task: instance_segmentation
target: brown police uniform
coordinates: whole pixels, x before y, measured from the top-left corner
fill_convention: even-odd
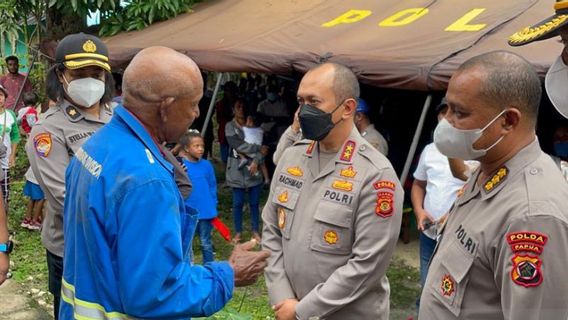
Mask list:
[[[566,265],[568,254],[568,185],[550,157],[541,151],[539,143],[535,140],[502,166],[491,177],[479,184],[475,183],[479,174],[479,169],[466,185],[456,201],[441,232],[438,246],[432,259],[421,298],[419,314],[420,319],[568,319],[568,282],[566,278]]]
[[[368,142],[380,152],[387,157],[388,153],[388,144],[384,137],[381,134],[375,127],[373,124],[370,124],[361,134]]]
[[[278,163],[272,183],[269,198],[262,215],[264,223],[262,246],[271,252],[265,275],[271,303],[275,304],[287,298],[295,298],[301,301],[295,308],[298,319],[389,319],[389,284],[385,274],[399,234],[402,212],[403,191],[392,167],[388,160],[376,150],[354,129],[337,154],[319,171],[319,144],[303,139],[287,149]]]
[[[68,102],[64,101],[59,104],[50,108],[33,128],[26,146],[26,150],[32,170],[48,201],[46,214],[41,233],[42,242],[47,250],[57,256],[62,257],[64,248],[63,237],[63,208],[65,192],[65,172],[71,158],[80,146],[100,127],[110,121],[113,112],[109,107],[100,105],[100,120],[85,113]]]

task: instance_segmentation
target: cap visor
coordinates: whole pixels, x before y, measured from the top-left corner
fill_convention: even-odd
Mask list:
[[[568,86],[568,66],[565,65],[560,56],[557,59],[547,72],[545,80],[545,88],[548,96],[552,104],[563,117],[568,118],[568,96],[566,93],[566,89]]]
[[[68,61],[64,62],[64,64],[67,68],[72,69],[76,69],[83,68],[89,66],[96,66],[100,67],[109,72],[111,72],[111,68],[109,64],[98,60],[90,59],[86,59],[84,60],[80,60]]]
[[[558,15],[556,14],[530,27],[525,28],[522,30],[512,35],[508,40],[508,44],[512,46],[520,46],[536,41],[544,40],[558,35],[558,29],[564,27],[568,22],[568,15],[564,14]]]

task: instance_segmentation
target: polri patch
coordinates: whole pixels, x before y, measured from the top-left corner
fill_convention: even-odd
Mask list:
[[[521,286],[528,287],[535,287],[541,284],[543,280],[543,277],[541,268],[542,262],[538,256],[524,255],[517,254],[512,258],[513,266],[511,272],[511,277],[514,283]]]
[[[326,189],[323,196],[324,200],[327,200],[336,203],[346,205],[351,205],[354,197],[353,194],[334,190],[330,189]]]
[[[34,147],[38,155],[45,158],[48,157],[52,147],[52,141],[51,134],[46,132],[45,133],[41,133],[36,135],[33,140],[34,144]]]
[[[376,205],[375,212],[378,216],[385,218],[392,216],[394,209],[394,203],[393,199],[394,197],[393,193],[389,192],[378,192],[377,195],[377,201]]]

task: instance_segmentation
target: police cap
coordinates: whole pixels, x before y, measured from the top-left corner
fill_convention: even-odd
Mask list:
[[[56,51],[56,62],[64,64],[67,69],[77,69],[89,66],[97,66],[102,68],[107,71],[111,71],[110,65],[108,63],[108,50],[105,44],[97,37],[92,35],[81,33],[68,35],[59,42]]]

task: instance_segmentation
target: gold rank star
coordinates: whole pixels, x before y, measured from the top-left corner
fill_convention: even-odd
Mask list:
[[[70,109],[68,113],[69,113],[70,116],[75,116],[77,112],[76,111],[75,109]]]

